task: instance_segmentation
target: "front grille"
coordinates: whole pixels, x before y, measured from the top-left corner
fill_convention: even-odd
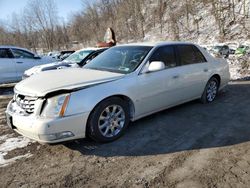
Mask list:
[[[32,114],[34,111],[35,105],[35,101],[36,103],[37,98],[26,96],[19,94],[15,94],[14,99],[17,105],[27,113],[30,114]]]

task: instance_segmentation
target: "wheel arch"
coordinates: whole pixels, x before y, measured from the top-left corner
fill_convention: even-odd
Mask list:
[[[219,81],[218,82],[219,88],[221,83],[221,78],[219,74],[214,74],[210,77],[209,81],[211,78],[215,78]]]
[[[90,117],[94,110],[99,104],[108,99],[116,97],[117,98],[119,98],[127,102],[129,106],[129,110],[130,120],[133,119],[135,112],[135,108],[134,103],[132,99],[125,95],[119,94],[115,94],[117,95],[112,95],[104,98],[95,105],[90,112],[87,120],[86,131],[87,133],[88,125],[88,124]]]

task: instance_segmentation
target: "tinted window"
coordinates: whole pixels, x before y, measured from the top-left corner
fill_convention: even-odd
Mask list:
[[[223,47],[224,51],[225,50],[229,49],[229,47],[225,45]]]
[[[12,51],[14,55],[15,58],[21,58],[34,59],[34,54],[31,53],[23,50],[16,49],[12,49]]]
[[[10,51],[7,49],[0,49],[0,58],[11,58],[12,57]]]
[[[150,58],[150,62],[155,61],[161,61],[165,63],[166,68],[175,67],[177,64],[175,56],[175,51],[173,46],[164,46],[166,47],[161,47],[156,50]]]
[[[207,61],[204,56],[199,49],[195,46],[193,46],[193,48],[196,58],[196,63],[202,63],[207,62]]]
[[[182,65],[194,64],[199,63],[206,62],[206,60],[203,55],[199,50],[197,47],[190,45],[178,45],[177,47],[178,49],[180,61]]]

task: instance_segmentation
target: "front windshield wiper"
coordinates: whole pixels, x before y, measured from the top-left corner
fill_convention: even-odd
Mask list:
[[[65,61],[61,61],[68,64],[72,64],[76,63],[79,64],[80,62],[73,61],[63,60]]]
[[[90,69],[94,70],[105,71],[105,70],[99,68],[95,68],[91,67],[92,68],[86,67],[82,67],[85,69]]]

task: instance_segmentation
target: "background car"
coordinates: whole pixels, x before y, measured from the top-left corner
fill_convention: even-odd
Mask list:
[[[226,58],[228,58],[230,53],[233,53],[229,51],[231,50],[230,49],[228,45],[216,45],[214,46],[213,46],[210,52],[216,55],[220,55]]]
[[[235,54],[239,56],[244,55],[250,53],[250,47],[246,45],[241,45],[236,49]]]
[[[12,46],[0,46],[0,83],[7,83],[20,81],[25,70],[26,70],[34,66],[44,64],[50,63],[54,61],[52,58],[48,57],[41,57],[34,53],[26,49]]]
[[[44,65],[36,66],[30,69],[25,71],[23,75],[23,79],[30,77],[32,75],[36,74],[40,72],[58,69],[68,68],[72,67],[76,68],[80,68],[81,67],[100,54],[108,48],[87,48],[77,51],[62,61],[60,62],[56,62]]]
[[[65,51],[61,51],[59,55],[58,54],[57,59],[61,60],[61,61],[65,59],[75,52],[74,50],[63,50]]]

